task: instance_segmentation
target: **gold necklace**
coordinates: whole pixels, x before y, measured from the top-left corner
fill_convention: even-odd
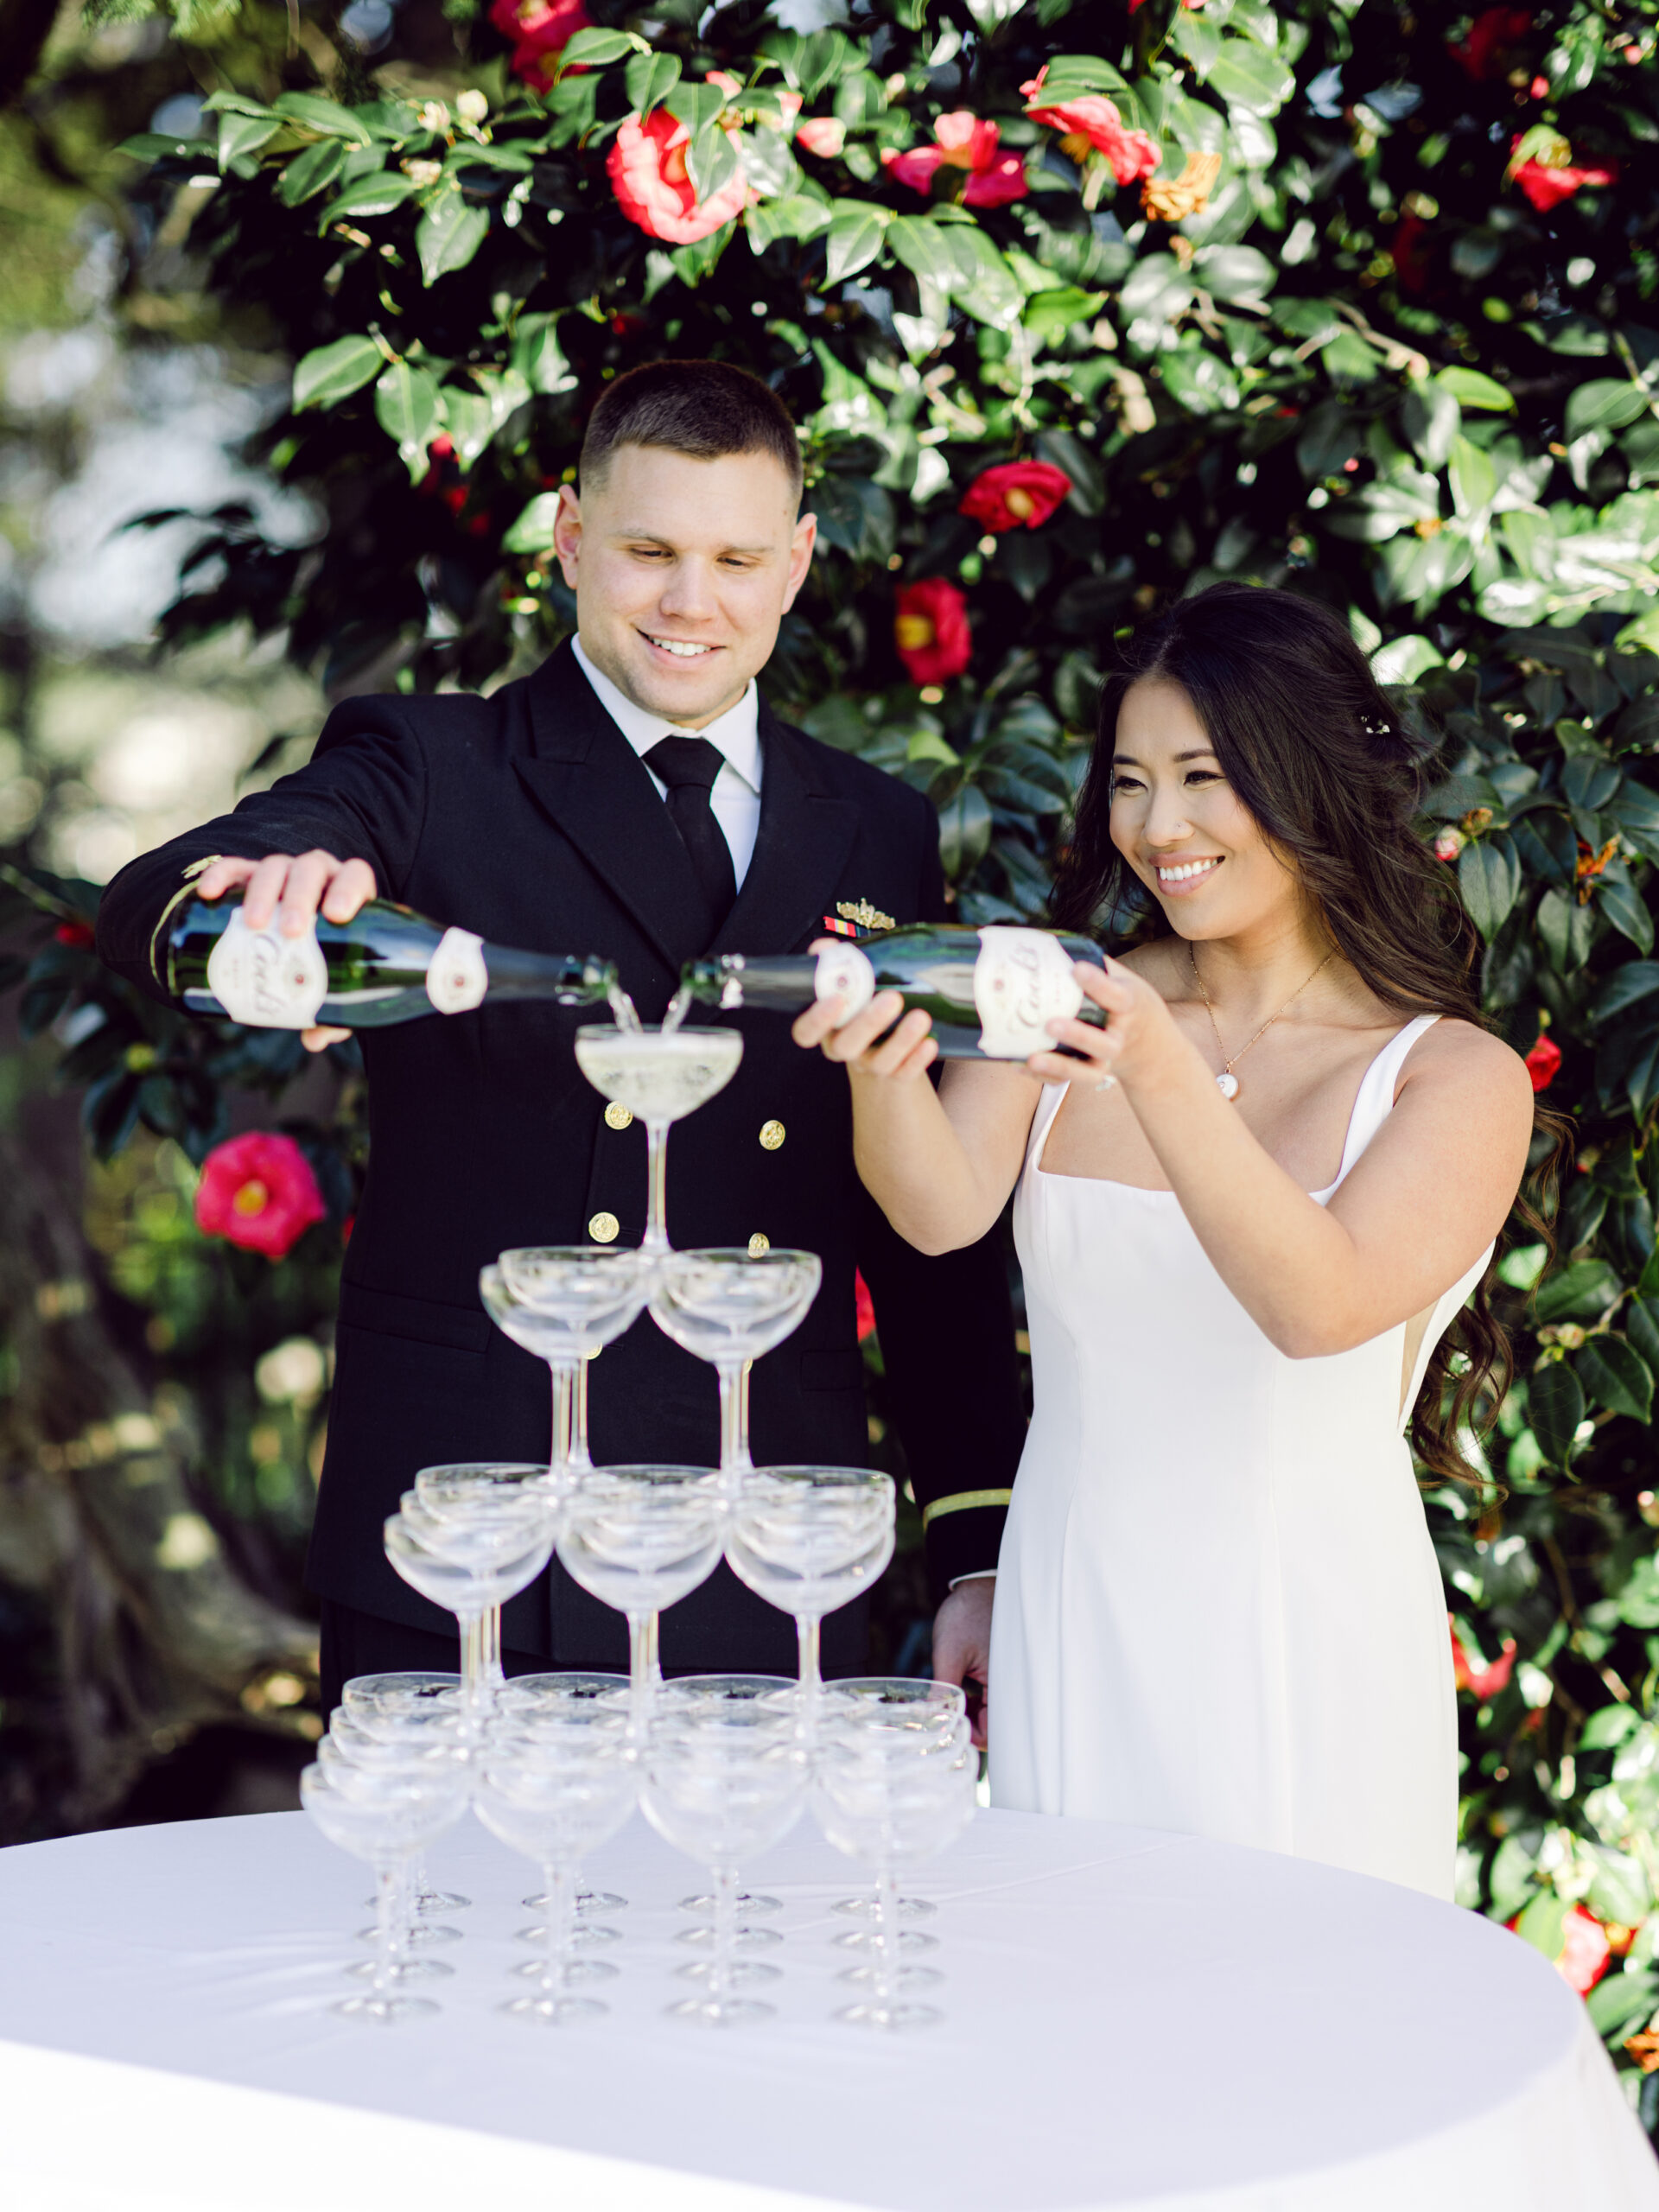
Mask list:
[[[1214,1079],[1224,1097],[1230,1102],[1238,1096],[1240,1084],[1233,1071],[1235,1065],[1272,1025],[1278,1020],[1311,985],[1333,955],[1329,950],[1300,987],[1275,1013],[1272,1014],[1231,1058],[1227,1058],[1211,1001],[1198,970],[1195,953],[1189,944],[1189,959],[1197,988],[1206,1009],[1218,1049],[1224,1055],[1224,1069]]]

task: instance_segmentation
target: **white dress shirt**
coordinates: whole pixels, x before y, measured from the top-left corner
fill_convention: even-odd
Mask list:
[[[753,679],[737,702],[708,726],[697,730],[687,729],[633,703],[593,664],[578,639],[573,641],[575,659],[601,705],[641,760],[663,737],[703,737],[721,753],[723,763],[710,791],[710,808],[730,849],[736,886],[741,887],[753,855],[760,823],[762,759],[758,731],[758,694]],[[666,798],[666,787],[645,763],[659,797]]]

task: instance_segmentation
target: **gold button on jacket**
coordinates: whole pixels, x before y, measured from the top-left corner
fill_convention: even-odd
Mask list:
[[[769,1151],[776,1151],[784,1144],[786,1133],[785,1126],[780,1120],[770,1119],[761,1128],[759,1136],[760,1146]]]
[[[631,1126],[633,1117],[632,1111],[619,1101],[611,1101],[604,1109],[604,1119],[607,1127],[613,1130],[622,1130]]]
[[[615,1240],[620,1232],[620,1220],[609,1211],[601,1211],[592,1217],[588,1224],[588,1234],[596,1243],[608,1243]]]
[[[747,1247],[749,1256],[759,1257],[767,1253],[771,1249],[769,1238],[764,1232],[755,1232],[749,1239]]]

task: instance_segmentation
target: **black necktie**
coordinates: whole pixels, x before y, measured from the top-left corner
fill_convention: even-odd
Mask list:
[[[724,763],[719,750],[706,738],[666,737],[652,747],[643,757],[667,788],[665,804],[686,849],[709,914],[705,944],[711,943],[736,899],[736,886],[732,855],[711,806],[710,791]]]

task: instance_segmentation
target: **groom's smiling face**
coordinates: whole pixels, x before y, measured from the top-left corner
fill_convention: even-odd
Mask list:
[[[635,704],[685,728],[702,728],[734,703],[772,654],[782,617],[795,601],[810,564],[816,533],[815,518],[798,515],[794,489],[779,461],[764,450],[701,459],[666,448],[624,444],[614,451],[601,475],[562,492],[555,543],[565,581],[576,593],[580,642],[594,664]]]

